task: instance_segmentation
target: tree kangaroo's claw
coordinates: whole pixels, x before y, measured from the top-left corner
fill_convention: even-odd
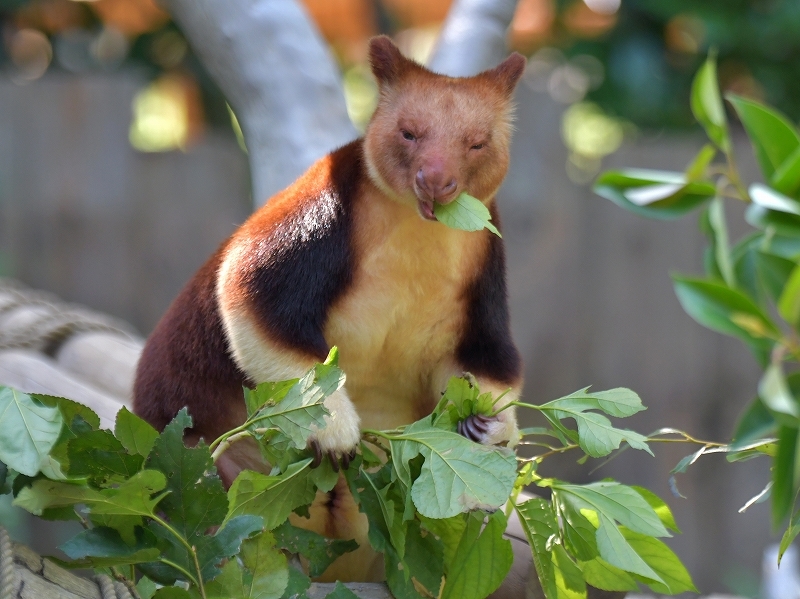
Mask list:
[[[471,440],[478,443],[483,443],[489,429],[489,423],[497,419],[495,417],[479,414],[473,414],[458,422],[457,429],[458,433]]]

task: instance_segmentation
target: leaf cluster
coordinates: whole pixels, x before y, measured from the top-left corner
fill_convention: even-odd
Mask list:
[[[743,413],[730,445],[706,444],[676,466],[673,472],[682,472],[704,453],[725,452],[731,461],[766,455],[773,461],[771,483],[745,507],[771,496],[773,523],[777,528],[792,518],[782,542],[781,554],[800,530],[797,498],[800,487],[800,463],[798,459],[798,431],[800,427],[800,379],[796,373],[800,357],[800,277],[800,134],[796,126],[781,113],[759,102],[732,94],[725,96],[747,133],[764,181],[745,186],[736,167],[726,111],[718,86],[715,59],[710,56],[695,76],[691,94],[691,109],[710,140],[683,173],[626,169],[602,174],[594,185],[596,193],[633,212],[652,218],[673,219],[701,206],[700,228],[710,240],[704,256],[705,276],[673,275],[674,289],[683,308],[697,322],[718,332],[736,337],[746,344],[765,371],[753,398]],[[746,203],[745,219],[753,229],[734,243],[729,239],[724,205],[731,200]]]
[[[608,589],[634,589],[640,582],[661,593],[677,593],[694,588],[687,571],[661,540],[675,524],[667,506],[650,492],[609,481],[580,486],[538,476],[536,470],[546,455],[575,449],[587,458],[606,456],[624,445],[650,452],[646,436],[613,426],[609,418],[626,417],[644,409],[638,396],[625,388],[593,393],[586,389],[533,408],[542,413],[551,427],[522,430],[526,443],[543,451],[531,458],[519,458],[510,448],[479,445],[456,433],[459,421],[472,415],[497,416],[498,398],[480,391],[472,375],[452,379],[434,413],[418,422],[390,431],[365,431],[359,455],[341,475],[326,462],[314,469],[306,444],[316,429],[325,426],[325,398],[345,384],[333,350],[326,363],[316,365],[300,379],[264,384],[243,393],[248,415],[245,423],[208,444],[185,447],[184,434],[193,422],[184,409],[161,433],[123,407],[112,431],[101,429],[99,418],[87,408],[69,400],[0,389],[0,448],[5,490],[14,494],[14,504],[46,519],[77,519],[85,529],[62,545],[64,566],[102,570],[127,583],[136,596],[148,599],[305,598],[312,577],[321,575],[338,557],[357,548],[355,540],[331,539],[293,525],[289,515],[305,513],[318,494],[344,483],[369,522],[368,543],[384,555],[386,582],[397,599],[444,598],[482,599],[498,588],[511,568],[514,556],[510,541],[504,537],[509,517],[518,517],[530,541],[537,572],[548,599],[586,597],[586,584]],[[243,471],[226,492],[217,474],[214,462],[234,444],[246,438],[257,443],[272,471]],[[512,500],[529,484],[549,488],[552,500],[533,499],[517,504]],[[354,596],[341,585],[329,597],[334,599]],[[304,572],[291,565],[290,555],[301,555]]]

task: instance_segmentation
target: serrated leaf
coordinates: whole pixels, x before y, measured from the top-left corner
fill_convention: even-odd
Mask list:
[[[510,541],[503,537],[507,522],[503,513],[499,511],[489,516],[488,521],[484,527],[484,516],[481,512],[469,514],[461,540],[449,565],[446,581],[441,595],[441,599],[483,599],[499,587],[510,569],[514,557]]]
[[[86,504],[93,513],[99,514],[153,517],[155,505],[164,497],[163,493],[154,498],[150,496],[165,488],[166,482],[163,473],[153,470],[142,470],[116,488],[98,491],[86,486],[42,479],[34,481],[32,485],[21,489],[13,503],[38,516],[46,508],[72,505],[80,503]]]
[[[67,442],[68,470],[69,476],[86,477],[96,486],[104,486],[108,483],[121,481],[129,478],[142,469],[144,458],[138,454],[130,455],[119,441],[109,430],[93,430],[78,435]]]
[[[794,126],[781,114],[772,109],[757,102],[727,93],[726,98],[730,101],[742,122],[753,146],[755,155],[763,173],[765,180],[770,181],[776,172],[782,165],[797,149],[800,145],[800,138]]]
[[[157,431],[148,423],[136,415],[130,412],[124,405],[117,413],[116,418],[114,434],[121,444],[129,453],[147,457],[159,435]]]
[[[283,524],[273,530],[277,546],[286,549],[291,553],[298,553],[304,556],[308,562],[309,575],[313,577],[320,576],[334,560],[346,553],[353,551],[358,548],[358,544],[353,540],[330,539],[311,531],[295,527],[285,521]]]
[[[49,453],[59,438],[63,424],[62,415],[58,408],[48,406],[26,394],[7,387],[0,387],[0,461],[21,474],[32,477],[38,473],[42,464],[48,457]]]
[[[726,117],[717,81],[716,62],[715,57],[709,57],[698,71],[693,80],[691,95],[691,108],[695,117],[705,129],[708,136],[723,152],[729,152],[731,147]]]
[[[434,202],[433,210],[437,220],[443,224],[449,227],[466,231],[477,231],[485,228],[499,237],[503,237],[491,221],[491,215],[489,209],[479,200],[463,192],[447,205]]]
[[[184,407],[164,429],[160,436],[155,440],[147,459],[147,466],[163,472],[167,478],[167,489],[170,493],[161,504],[160,508],[168,517],[172,525],[191,543],[193,538],[203,535],[211,527],[220,525],[228,512],[228,498],[221,481],[217,475],[208,447],[202,442],[195,447],[187,448],[184,444],[184,429],[191,427],[192,421]]]
[[[248,417],[251,416],[268,403],[275,404],[281,401],[290,389],[301,380],[298,378],[283,381],[259,383],[255,389],[250,389],[246,387],[243,390],[248,413]]]
[[[688,572],[675,553],[663,542],[650,536],[640,534],[623,528],[621,531],[627,542],[634,550],[658,575],[662,582],[645,581],[653,591],[673,595],[689,591],[698,592]]]
[[[423,515],[433,518],[447,518],[462,512],[477,509],[496,509],[503,505],[510,495],[516,476],[516,459],[514,453],[504,448],[479,445],[468,440],[460,435],[429,426],[429,430],[409,427],[402,435],[394,437],[402,448],[406,457],[420,453],[425,459],[420,474],[412,486],[412,498],[417,509]]]
[[[74,562],[69,563],[69,567],[96,568],[142,563],[156,560],[160,554],[155,537],[148,531],[139,528],[135,544],[131,546],[122,539],[118,531],[105,527],[97,527],[83,531],[59,547]]]
[[[225,521],[242,514],[252,514],[263,517],[265,529],[271,530],[284,522],[292,511],[301,506],[311,503],[316,495],[316,490],[310,474],[311,459],[307,459],[291,465],[282,475],[270,476],[246,470],[239,474],[228,492],[230,506]]]
[[[269,403],[269,398],[265,399],[267,403],[248,419],[244,425],[251,429],[275,428],[288,438],[296,449],[304,449],[310,436],[317,430],[325,426],[325,417],[329,411],[323,406],[324,399],[341,388],[345,380],[344,373],[333,364],[317,364],[286,392],[284,396],[276,403]],[[272,387],[268,385],[266,395],[272,393]],[[254,392],[259,395],[260,385]],[[260,397],[252,402],[262,401]]]

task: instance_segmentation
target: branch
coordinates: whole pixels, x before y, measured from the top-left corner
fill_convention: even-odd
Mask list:
[[[497,65],[507,55],[507,31],[515,12],[518,0],[456,0],[449,12],[428,66],[434,71],[452,76],[471,76]]]
[[[355,138],[357,133],[347,114],[338,70],[325,44],[303,10],[292,0],[160,0],[184,32],[201,61],[224,93],[240,122],[248,148],[255,205],[259,205],[292,182],[320,157]]]

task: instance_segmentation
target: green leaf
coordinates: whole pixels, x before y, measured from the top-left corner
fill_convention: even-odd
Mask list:
[[[679,534],[680,532],[673,515],[668,505],[654,493],[645,488],[638,486],[632,486],[630,487],[640,494],[655,512],[665,527]]]
[[[534,566],[546,599],[585,599],[586,593],[571,589],[566,583],[567,576],[561,571],[561,562],[555,559],[552,549],[553,544],[558,543],[560,538],[557,521],[549,502],[540,498],[534,498],[514,507],[520,518],[520,522],[532,549]]]
[[[36,515],[40,515],[44,509],[52,507],[69,506],[81,503],[85,504],[96,514],[145,516],[153,517],[155,507],[165,494],[152,499],[151,496],[165,487],[166,481],[163,473],[153,470],[142,470],[116,488],[98,491],[86,486],[42,479],[34,481],[32,485],[21,489],[13,503]]]
[[[603,513],[599,513],[598,517],[600,525],[597,531],[597,544],[602,558],[610,564],[628,572],[658,583],[663,583],[658,574],[636,552],[610,517]]]
[[[727,94],[726,98],[730,101],[742,122],[754,148],[755,155],[763,173],[765,180],[770,181],[775,173],[800,145],[800,138],[794,126],[781,114],[757,102],[740,97],[733,94]]]
[[[790,238],[800,238],[800,216],[783,211],[771,210],[764,207],[753,202],[748,207],[745,213],[745,220],[754,227],[766,231]]]
[[[91,429],[96,430],[100,428],[100,418],[92,409],[82,404],[72,400],[60,397],[41,394],[30,394],[34,399],[39,401],[48,406],[57,407],[60,411],[62,415],[63,421],[67,426],[72,426],[76,416],[88,424]]]
[[[171,493],[160,503],[160,508],[166,515],[172,524],[191,544],[193,539],[204,534],[208,528],[222,524],[228,510],[228,499],[221,481],[217,475],[208,447],[202,442],[195,447],[187,448],[184,444],[184,429],[191,427],[192,421],[184,407],[155,441],[147,459],[147,467],[162,471],[167,477],[167,490]]]
[[[392,446],[397,445],[402,448],[404,459],[411,459],[419,453],[425,458],[420,475],[412,484],[412,499],[419,513],[431,518],[447,518],[464,511],[479,509],[496,509],[503,505],[510,495],[516,476],[516,459],[514,453],[504,448],[476,444],[460,435],[432,427],[430,417],[407,428],[404,433],[393,438]]]
[[[285,521],[294,509],[312,502],[317,492],[310,474],[311,458],[303,461],[293,464],[282,475],[270,476],[247,470],[239,474],[228,492],[230,506],[225,521],[242,514],[262,516],[266,530],[271,530]]]
[[[326,427],[324,418],[329,412],[323,405],[324,399],[341,388],[345,380],[344,373],[333,364],[317,364],[294,385],[286,391],[281,400],[274,404],[271,399],[272,385],[260,386],[255,389],[256,399],[247,401],[264,404],[244,425],[251,429],[275,428],[287,437],[296,449],[305,449],[309,437],[317,429]]]
[[[243,388],[245,400],[249,417],[256,413],[259,409],[267,404],[277,404],[283,399],[290,389],[301,380],[298,378],[281,381],[260,383],[255,389]]]
[[[404,571],[408,572],[410,580],[417,589],[420,585],[425,588],[430,596],[436,596],[440,589],[444,573],[443,552],[442,542],[435,538],[433,534],[421,528],[418,520],[412,520],[407,523],[406,540],[406,550],[403,559]]]
[[[736,287],[736,282],[730,254],[728,232],[725,220],[723,200],[719,197],[715,197],[710,204],[708,210],[709,223],[713,232],[714,242],[713,246],[715,255],[716,263],[725,282],[729,287]]]
[[[764,252],[758,252],[757,256],[758,262],[758,273],[761,284],[767,295],[777,302],[783,292],[785,285],[796,265],[795,261]]]
[[[758,390],[759,396],[774,417],[785,424],[796,427],[800,422],[800,405],[786,381],[781,366],[777,364],[770,364],[759,382]]]
[[[138,454],[130,455],[109,430],[91,430],[80,434],[67,442],[68,472],[70,476],[87,477],[95,486],[104,486],[109,483],[126,480],[142,469],[144,458]]]
[[[658,219],[675,219],[692,210],[716,195],[716,188],[712,183],[704,181],[689,181],[684,173],[639,169],[625,169],[618,171],[608,171],[598,178],[593,188],[595,193],[638,215]]]
[[[779,168],[777,168],[770,182],[771,186],[782,193],[790,196],[795,197],[800,189],[800,146],[795,151],[786,158]]]
[[[796,266],[792,272],[785,286],[777,304],[778,311],[785,320],[796,329],[800,326],[800,266]]]
[[[779,336],[779,332],[772,322],[751,299],[739,291],[714,280],[695,279],[674,275],[672,276],[676,293],[683,308],[691,317],[701,324],[713,330],[740,338],[748,344],[762,364],[766,364],[772,343],[765,335]]]
[[[728,153],[731,147],[727,123],[717,81],[716,62],[715,57],[709,57],[697,72],[693,81],[691,95],[691,108],[695,117],[705,129],[708,136],[722,151]]]
[[[782,536],[779,547],[778,561],[779,565],[783,555],[800,532],[800,511],[795,511],[791,518],[790,523],[786,530]]]
[[[794,502],[798,486],[797,463],[796,465],[797,453],[798,428],[793,427],[781,426],[778,431],[778,451],[773,463],[772,474],[773,486],[771,491],[772,517],[773,525],[776,529],[791,512]]]
[[[749,194],[752,200],[753,204],[769,210],[780,212],[793,215],[800,215],[800,203],[796,200],[760,183],[753,183],[749,189]]]
[[[668,546],[658,539],[623,529],[622,532],[624,537],[637,554],[656,572],[662,582],[645,581],[654,592],[673,595],[689,591],[698,592],[688,572],[677,556]]]
[[[557,507],[564,533],[565,546],[578,560],[587,561],[599,556],[596,540],[596,527],[568,502],[559,502]]]
[[[717,150],[712,144],[705,144],[701,149],[693,160],[691,164],[687,166],[685,173],[687,180],[693,182],[706,178],[708,167],[716,155]]]
[[[339,581],[337,581],[333,591],[327,595],[325,599],[359,599],[357,595],[356,595],[346,587]]]
[[[61,412],[57,408],[48,406],[26,394],[7,387],[0,387],[0,444],[0,460],[12,469],[32,478],[39,472],[42,463],[46,461],[51,450],[59,438],[63,423]]]
[[[126,544],[117,531],[106,527],[98,527],[83,531],[59,547],[68,557],[75,561],[69,564],[70,567],[93,568],[98,568],[142,563],[156,560],[160,554],[155,537],[148,531],[139,528],[134,546]]]
[[[136,584],[136,589],[141,599],[152,599],[152,598],[157,590],[156,584],[146,576],[142,576]]]
[[[287,550],[291,553],[298,553],[304,556],[308,562],[309,576],[316,577],[322,575],[329,565],[340,556],[358,548],[358,544],[353,540],[346,540],[330,539],[311,531],[295,527],[287,521],[273,530],[277,546]]]
[[[662,523],[658,515],[642,495],[632,488],[616,482],[602,481],[584,485],[575,485],[558,482],[552,484],[552,488],[558,495],[560,500],[568,501],[579,511],[587,508],[617,521],[634,531],[651,536],[671,536]]]
[[[165,586],[156,590],[153,596],[153,599],[192,599],[191,594],[183,588],[174,586]]]
[[[420,517],[425,528],[440,538],[443,548],[443,560],[446,567],[450,567],[452,563],[457,549],[465,530],[469,513],[464,514],[459,514],[450,518],[442,519],[433,519],[422,516]]]
[[[114,433],[116,437],[127,451],[132,454],[136,454],[147,457],[159,435],[157,431],[148,423],[136,415],[132,413],[124,406],[117,413]]]
[[[586,583],[602,590],[611,591],[634,591],[639,588],[635,579],[628,573],[610,564],[601,558],[597,557],[587,562],[580,562],[580,566],[584,576]]]
[[[558,420],[572,417],[578,425],[578,441],[582,449],[591,457],[602,457],[617,449],[623,441],[627,442],[632,448],[645,450],[653,455],[646,442],[646,437],[632,431],[615,428],[605,416],[585,410],[597,409],[618,417],[626,417],[645,409],[637,394],[627,389],[619,388],[592,394],[585,389],[541,405],[537,409],[543,413],[554,426],[559,427]]]
[[[406,528],[403,523],[402,512],[402,503],[399,497],[392,493],[394,484],[387,481],[386,470],[382,470],[375,474],[371,475],[363,471],[357,480],[362,508],[367,515],[370,522],[370,541],[377,550],[385,552],[389,546],[397,553],[399,559],[403,559],[405,552]]]
[[[484,515],[479,512],[470,514],[460,542],[448,567],[447,578],[441,595],[441,599],[483,599],[499,587],[511,567],[514,556],[510,541],[503,537],[508,522],[501,510],[491,514],[484,528]]]
[[[438,221],[451,228],[469,231],[477,231],[485,228],[499,237],[503,237],[491,221],[491,215],[489,209],[479,200],[463,191],[456,199],[446,204],[434,203],[434,213]]]

